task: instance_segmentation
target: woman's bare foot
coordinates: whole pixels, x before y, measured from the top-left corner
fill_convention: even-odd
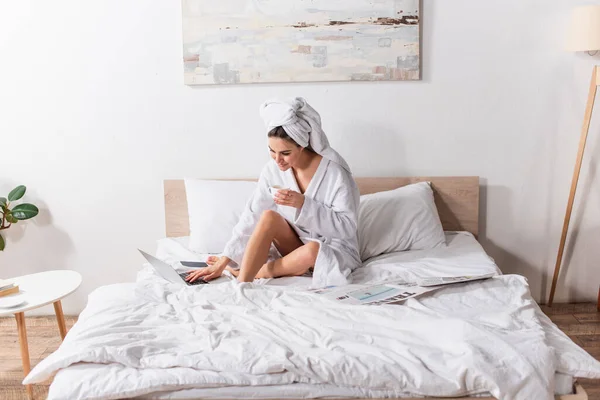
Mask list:
[[[269,263],[265,263],[261,268],[255,277],[255,279],[269,278],[273,278],[273,274],[271,272],[269,267]],[[240,273],[240,269],[234,269],[228,266],[226,268],[233,276],[238,277]]]

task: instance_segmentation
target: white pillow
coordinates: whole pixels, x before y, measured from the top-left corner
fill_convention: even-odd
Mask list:
[[[361,196],[360,201],[358,220],[358,233],[361,257],[363,261],[369,258],[385,253],[409,250],[429,249],[445,245],[445,237],[443,229],[434,200],[433,192],[428,182],[420,182],[389,191],[380,192]]]
[[[155,257],[168,263],[172,264],[177,261],[185,260],[196,261],[205,261],[208,256],[197,253],[189,249],[189,236],[184,236],[182,237],[170,237],[158,239],[156,242],[157,245]]]
[[[189,217],[190,232],[189,249],[201,253],[221,253],[232,235],[233,229],[239,220],[247,202],[257,186],[257,182],[239,181],[224,181],[185,179],[185,183]]]

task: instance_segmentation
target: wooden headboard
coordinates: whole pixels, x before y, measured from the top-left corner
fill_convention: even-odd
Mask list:
[[[431,182],[434,191],[435,201],[444,230],[449,231],[458,230],[471,232],[477,237],[479,218],[479,177],[396,177],[392,178],[355,178],[361,194],[368,194],[383,191],[390,190],[418,182],[427,181]],[[184,180],[164,180],[166,232],[167,237],[189,236],[189,221]]]

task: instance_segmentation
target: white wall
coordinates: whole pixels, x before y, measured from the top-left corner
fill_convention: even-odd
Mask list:
[[[569,11],[576,0],[423,1],[423,80],[418,82],[287,84],[189,88],[182,84],[180,1],[0,1],[0,195],[20,183],[29,186],[27,199],[42,206],[40,217],[8,231],[7,251],[0,255],[0,278],[66,267],[83,273],[82,287],[62,303],[66,314],[78,313],[85,306],[87,295],[100,285],[133,280],[141,263],[136,247],[153,250],[155,239],[164,236],[162,179],[185,177],[243,177],[257,174],[267,159],[264,129],[257,112],[260,102],[272,96],[304,96],[320,111],[332,144],[344,155],[358,176],[429,175],[479,175],[482,179],[482,243],[505,273],[525,274],[537,299],[547,298],[576,152],[591,68],[600,58],[563,52],[561,45]],[[577,237],[569,244],[565,274],[561,278],[557,301],[594,300],[600,283],[600,208],[598,168],[600,124],[593,125],[572,224]],[[52,313],[52,307],[39,311]]]

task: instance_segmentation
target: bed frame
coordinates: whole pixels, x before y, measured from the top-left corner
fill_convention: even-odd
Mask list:
[[[414,183],[426,181],[431,182],[434,193],[435,201],[444,230],[449,231],[468,231],[477,237],[479,222],[479,177],[468,176],[470,177],[400,177],[378,178],[355,178],[361,194],[367,194],[394,189]],[[184,180],[164,180],[166,236],[170,237],[189,236],[189,219]],[[574,394],[568,395],[556,396],[556,400],[587,400],[588,396],[584,389],[577,383],[574,387]],[[463,397],[458,399],[496,400],[492,397]],[[450,400],[459,398],[447,398],[427,397],[426,400]],[[424,398],[403,398],[394,400],[424,400]],[[256,181],[256,179],[235,179],[237,180]]]

